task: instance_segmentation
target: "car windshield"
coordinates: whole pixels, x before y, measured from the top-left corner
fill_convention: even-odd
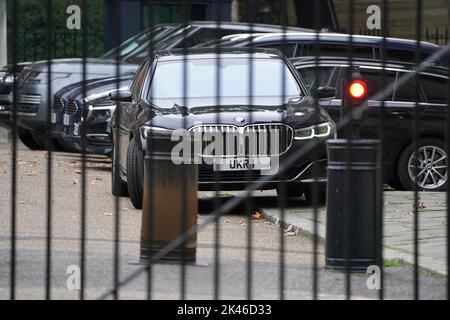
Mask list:
[[[221,58],[219,69],[215,58],[207,59],[197,59],[193,58],[185,61],[167,61],[158,63],[154,75],[149,95],[150,100],[157,99],[207,98],[216,97],[218,92],[217,87],[218,81],[220,85],[220,97],[224,98],[231,97],[287,97],[301,96],[301,90],[297,81],[282,59],[253,58],[251,62],[248,58]]]
[[[185,27],[180,27],[158,39],[158,41],[154,41],[152,45],[151,51],[163,50],[167,48],[167,46],[177,41],[177,39],[181,39],[185,37],[185,35],[194,27],[190,26]],[[150,55],[150,42],[145,43],[147,44],[142,45],[130,54],[124,59],[126,62],[139,64],[146,58]]]
[[[159,40],[171,30],[175,28],[175,26],[161,26],[147,30],[143,31],[127,40],[117,47],[114,48],[103,55],[102,58],[109,59],[115,59],[117,54],[119,58],[122,58],[133,53],[133,51],[138,50],[143,46],[149,47],[145,45],[150,43],[150,38],[154,42]]]

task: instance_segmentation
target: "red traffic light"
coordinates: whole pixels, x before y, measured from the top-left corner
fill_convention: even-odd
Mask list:
[[[362,99],[366,96],[367,92],[367,87],[365,82],[360,80],[355,80],[351,82],[348,88],[348,93],[351,98],[356,99]]]

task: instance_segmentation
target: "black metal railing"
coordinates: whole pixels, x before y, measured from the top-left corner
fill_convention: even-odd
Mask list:
[[[1,240],[9,245],[2,255],[9,262],[0,264],[0,274],[8,274],[8,282],[0,281],[1,298],[21,299],[24,288],[44,292],[44,299],[72,298],[87,299],[156,298],[189,298],[191,289],[195,296],[222,299],[224,286],[244,288],[240,295],[232,296],[228,292],[225,298],[271,298],[283,300],[298,292],[300,298],[320,299],[325,296],[321,286],[334,292],[332,297],[350,299],[356,295],[365,295],[359,285],[365,276],[354,274],[355,252],[366,245],[352,241],[361,228],[352,204],[362,200],[353,198],[351,192],[371,181],[367,204],[375,204],[370,229],[375,238],[371,249],[381,273],[376,293],[369,298],[388,299],[385,278],[386,273],[393,282],[402,273],[399,299],[412,293],[412,299],[428,298],[420,286],[423,280],[446,289],[438,298],[449,299],[450,291],[447,275],[450,264],[448,186],[438,187],[441,203],[431,210],[440,212],[446,231],[435,239],[444,249],[446,274],[432,277],[433,270],[423,271],[422,262],[424,231],[421,227],[424,207],[421,198],[434,191],[419,187],[417,172],[428,169],[426,179],[435,179],[435,153],[437,148],[447,155],[450,148],[450,72],[448,68],[449,47],[447,29],[427,30],[423,39],[424,2],[411,0],[415,13],[411,20],[417,35],[408,50],[414,61],[392,62],[387,59],[389,27],[387,18],[383,19],[381,31],[355,30],[354,1],[348,1],[349,26],[345,26],[350,40],[332,57],[328,47],[324,63],[324,39],[320,37],[322,7],[317,0],[312,11],[315,22],[309,41],[314,81],[308,93],[303,79],[299,77],[296,84],[304,94],[299,100],[310,102],[308,108],[296,109],[293,100],[266,108],[256,105],[254,60],[262,51],[259,37],[250,37],[245,53],[248,61],[238,63],[248,65],[248,92],[246,96],[248,107],[231,104],[234,113],[245,114],[245,119],[232,118],[235,124],[219,125],[230,115],[219,107],[224,103],[222,76],[223,53],[234,54],[219,43],[204,51],[212,54],[216,71],[214,105],[190,110],[188,74],[190,70],[190,47],[163,47],[179,51],[158,51],[170,36],[161,41],[150,33],[147,60],[143,59],[130,88],[133,97],[113,99],[114,91],[109,86],[104,96],[116,107],[108,125],[113,150],[109,157],[97,158],[89,154],[89,130],[82,124],[95,109],[88,57],[99,56],[103,49],[99,35],[90,34],[86,28],[79,32],[57,32],[52,29],[52,0],[46,0],[46,31],[19,33],[20,15],[17,10],[17,0],[12,0],[12,28],[8,35],[13,73],[20,61],[46,60],[47,76],[44,91],[40,91],[39,110],[45,110],[41,123],[34,128],[22,105],[30,93],[22,91],[26,84],[12,83],[11,114],[7,121],[13,138],[10,144],[0,148],[0,164],[8,162],[8,185],[0,198],[10,206],[2,205],[2,215],[10,224]],[[157,127],[158,118],[170,114],[168,126],[177,120],[180,128],[189,128],[188,133],[245,133],[265,128],[256,135],[258,139],[268,128],[283,127],[282,153],[292,150],[292,140],[305,141],[292,152],[283,155],[276,174],[267,175],[249,169],[238,173],[199,169],[198,179],[213,184],[206,195],[211,202],[206,215],[192,215],[192,190],[202,187],[201,183],[192,185],[188,169],[168,182],[175,186],[165,202],[158,198],[161,180],[153,168],[165,168],[162,161],[171,161],[166,148],[171,143],[162,130],[149,129],[147,137],[134,127],[138,123]],[[329,140],[341,139],[345,163],[340,168],[339,188],[332,189],[328,183],[328,201],[342,194],[340,239],[329,239],[334,233],[328,233],[321,242],[323,181],[319,166],[310,165],[321,160],[326,147],[324,139],[311,139],[327,133],[317,131],[324,114],[335,115],[328,133]],[[409,269],[399,264],[400,271],[393,275],[385,265],[387,247],[384,242],[388,231],[395,227],[387,224],[385,218],[391,204],[386,201],[387,183],[409,189],[398,196],[410,199],[408,211],[413,227],[412,234],[406,234],[402,250],[410,255],[402,262],[412,265],[412,275],[405,286]],[[144,97],[147,75],[153,71],[159,58],[170,55],[181,61],[182,97],[165,109],[152,105],[153,89]],[[127,192],[133,198],[132,178],[143,191],[143,209],[130,218],[128,200],[118,196],[106,198],[104,191],[96,192],[97,184],[109,184],[109,168],[113,177],[127,178]],[[60,57],[82,57],[82,79],[67,80],[67,105],[53,98],[59,82],[52,78],[52,70]],[[358,180],[360,165],[368,159],[354,159],[353,143],[371,138],[382,151],[376,158],[376,179]],[[56,138],[52,129],[52,113],[64,109],[69,115],[82,109],[80,137],[67,137],[73,124],[69,122]],[[322,284],[321,278],[330,279],[323,271],[326,266],[323,242],[333,241],[342,244],[341,264],[330,272],[339,289]],[[353,36],[358,34],[376,35],[384,38],[378,45],[382,57],[378,60],[360,55],[362,43],[355,43]],[[70,261],[80,268],[77,296],[66,290],[61,261]],[[286,1],[278,1],[281,22],[279,44],[283,51],[292,41],[288,28],[289,7]],[[226,228],[228,216],[238,210],[247,214],[238,216],[240,230],[245,236],[237,247],[232,246]],[[42,161],[38,178],[28,185],[23,178],[26,154],[32,153]],[[259,292],[261,278],[255,272],[263,264],[269,265],[278,292]],[[299,248],[301,242],[294,242],[290,216],[294,213],[298,220],[313,217],[298,228],[309,234],[307,249]],[[255,217],[265,206],[274,206],[279,212],[277,224],[263,229]],[[439,83],[448,89],[443,103],[430,102],[434,96],[443,93],[421,85],[420,77],[435,75]],[[23,131],[43,140],[43,153],[25,150],[18,143]],[[336,66],[337,74],[346,74],[331,89],[322,84],[322,65]],[[360,80],[368,86],[378,86],[372,95],[359,100],[349,91],[352,80]],[[209,259],[206,267],[189,262],[191,240],[196,237],[198,246]],[[123,2],[116,0],[114,39],[116,45],[122,44]],[[310,173],[302,182],[305,199],[292,201],[290,194],[294,177],[306,172]],[[283,57],[282,61],[290,67],[283,70],[280,85],[283,101],[287,99],[285,73],[295,71],[292,62],[301,63],[302,57]],[[259,1],[248,1],[244,15],[251,34],[254,30]],[[226,269],[240,263],[236,257],[238,249],[244,257],[243,275],[233,279]],[[34,218],[30,212],[43,211],[44,223],[21,229],[19,223]],[[228,1],[218,1],[215,24],[226,26],[229,22],[220,14],[232,4]],[[60,146],[57,139],[76,144],[80,155],[56,152]],[[117,79],[115,89],[120,90],[123,61],[117,55],[112,76]],[[190,116],[200,118],[208,107],[215,111],[205,124],[189,125]],[[178,221],[165,221],[159,216],[164,209],[184,212]],[[196,28],[206,28],[207,23],[179,30],[180,43],[192,36]],[[412,82],[412,99],[395,102],[394,97]],[[363,63],[371,70],[379,68],[379,82],[363,77]],[[154,25],[156,1],[145,1],[150,25]],[[408,143],[392,147],[398,128],[403,128]],[[276,189],[277,193],[258,204],[258,190]],[[90,180],[99,173],[90,166],[105,161],[108,174]],[[295,117],[312,119],[313,125],[293,129]],[[173,237],[167,241],[158,241],[160,221]],[[423,55],[423,40],[434,42],[442,47]],[[191,1],[181,1],[184,22],[188,25]],[[38,193],[40,201],[22,202],[23,192]],[[132,177],[130,162],[142,164],[142,176]],[[162,290],[161,279],[180,284],[178,288]],[[22,276],[28,270],[35,275],[41,274],[44,281],[31,283],[33,277]],[[240,189],[240,193],[232,197],[222,194],[227,187]],[[55,208],[59,201],[72,217],[64,217]],[[263,231],[274,245],[275,253],[266,246]],[[176,266],[161,263],[177,254]],[[74,82],[80,82],[77,96],[70,96]],[[81,0],[83,19],[88,16],[86,0]],[[334,88],[336,95],[322,98],[318,95]],[[189,281],[192,269],[198,287],[192,288]],[[300,272],[296,274],[297,263],[311,263]],[[397,153],[395,163],[388,163],[389,153]],[[126,158],[126,167],[116,166],[116,162]],[[395,70],[395,82],[389,81],[389,72]],[[450,166],[447,156],[447,176],[440,175],[447,182]],[[389,14],[385,0],[382,7],[385,17]],[[288,265],[288,259],[295,259],[295,269]],[[143,216],[141,239],[136,225],[140,225]],[[271,114],[273,118],[257,118],[261,114]],[[83,107],[75,101],[81,94]],[[267,55],[278,56],[277,52],[268,50]],[[143,258],[143,236],[147,250]],[[427,141],[434,151],[427,153]],[[329,136],[335,125],[336,137]],[[142,114],[152,114],[142,122]],[[142,144],[134,150],[132,142]],[[395,176],[385,181],[390,171]],[[113,221],[101,219],[113,215]],[[140,262],[129,264],[133,257]],[[405,111],[407,102],[413,107]],[[261,122],[252,126],[255,118]]]

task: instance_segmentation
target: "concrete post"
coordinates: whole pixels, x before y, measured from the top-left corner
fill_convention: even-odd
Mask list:
[[[0,68],[6,65],[7,63],[7,29],[6,0],[0,0]]]

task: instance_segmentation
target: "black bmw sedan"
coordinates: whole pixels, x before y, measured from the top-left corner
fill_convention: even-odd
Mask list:
[[[111,100],[119,102],[112,121],[113,146],[112,193],[119,196],[129,195],[134,206],[138,208],[142,206],[143,157],[147,147],[147,139],[153,133],[172,135],[181,129],[192,134],[200,134],[202,145],[197,154],[200,159],[199,168],[199,190],[213,190],[217,184],[223,190],[238,190],[264,175],[270,175],[270,180],[264,189],[275,189],[281,180],[286,182],[289,195],[310,197],[310,185],[315,179],[325,183],[326,154],[324,140],[335,136],[335,124],[323,108],[314,108],[313,99],[292,65],[279,51],[271,49],[224,49],[219,54],[210,49],[183,50],[161,51],[143,63],[135,76],[129,91],[117,91],[110,94]],[[299,158],[282,175],[277,172],[286,159],[296,153]],[[305,144],[313,139],[319,142],[315,148],[306,153],[299,152]],[[212,134],[226,142],[216,144],[222,148],[211,150],[212,139],[206,137]],[[336,93],[318,89],[318,98],[332,98]]]

